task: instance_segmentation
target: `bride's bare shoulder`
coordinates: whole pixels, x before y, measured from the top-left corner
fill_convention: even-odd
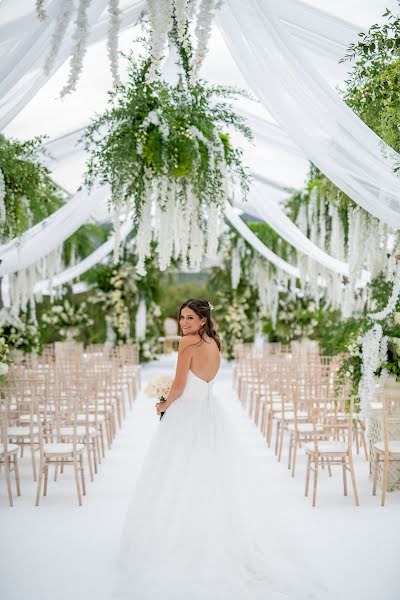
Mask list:
[[[200,340],[200,336],[196,334],[194,335],[188,335],[182,336],[180,340],[179,341],[179,350],[182,350],[187,348],[198,343]]]

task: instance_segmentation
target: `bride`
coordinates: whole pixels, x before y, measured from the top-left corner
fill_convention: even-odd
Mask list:
[[[203,299],[188,299],[179,309],[179,324],[183,335],[180,341],[175,378],[166,401],[156,404],[157,413],[165,412],[145,458],[128,510],[123,529],[119,561],[120,578],[115,598],[126,600],[278,600],[323,597],[321,588],[306,575],[307,568],[297,556],[293,556],[291,539],[284,540],[282,523],[287,520],[272,503],[268,483],[253,470],[251,461],[240,442],[221,399],[213,395],[213,385],[220,367],[220,342],[211,318],[211,305]]]

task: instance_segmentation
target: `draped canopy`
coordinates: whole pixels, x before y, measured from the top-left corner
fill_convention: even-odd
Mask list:
[[[244,99],[236,102],[237,111],[246,118],[255,135],[255,145],[242,142],[246,160],[255,177],[245,211],[266,221],[285,239],[301,252],[335,273],[348,275],[348,265],[328,255],[309,240],[283,213],[280,204],[292,188],[302,186],[310,159],[340,188],[370,213],[395,228],[400,228],[400,180],[392,173],[393,152],[382,153],[382,141],[348,109],[335,88],[344,82],[349,65],[337,63],[359,31],[376,21],[387,5],[395,7],[397,2],[373,1],[325,2],[323,7],[351,17],[347,21],[312,5],[318,2],[303,3],[296,0],[225,0],[213,27],[209,53],[202,68],[201,76],[213,82],[238,85],[253,93],[260,102]],[[89,13],[89,47],[81,80],[75,93],[61,101],[58,95],[67,78],[68,61],[72,48],[72,37],[67,30],[59,53],[49,73],[45,74],[43,64],[50,47],[56,13],[63,0],[52,0],[45,5],[49,20],[43,23],[36,18],[34,0],[1,0],[0,5],[0,127],[6,135],[25,138],[42,133],[49,134],[48,148],[53,158],[48,162],[55,181],[70,193],[70,199],[62,209],[24,234],[22,240],[13,240],[0,247],[0,276],[28,267],[54,249],[89,219],[100,221],[110,219],[106,209],[107,189],[96,189],[90,195],[78,189],[81,183],[86,152],[76,143],[94,113],[104,110],[107,90],[112,86],[106,54],[107,0],[92,0]],[[145,0],[122,0],[120,48],[127,51],[136,35],[134,24],[146,6]],[[252,236],[235,211],[227,208],[227,220],[264,256],[277,264],[276,257]],[[66,274],[72,276],[103,258],[113,248],[110,240],[84,264]],[[291,275],[299,274],[292,266],[278,264]],[[37,287],[43,290],[48,285],[44,282]],[[237,206],[242,207],[241,199],[237,197]],[[121,78],[125,76],[121,60]]]

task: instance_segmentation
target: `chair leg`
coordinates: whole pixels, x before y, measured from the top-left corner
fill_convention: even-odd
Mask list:
[[[346,466],[346,462],[345,457],[342,457],[342,463],[343,481],[344,491],[344,495],[347,496],[347,483]]]
[[[83,495],[86,495],[86,491],[85,478],[84,470],[83,455],[81,454],[79,458],[80,466],[81,479],[82,485],[82,489]]]
[[[280,462],[281,461],[283,444],[284,434],[285,432],[284,423],[282,423],[281,430],[281,434],[279,448],[278,462]]]
[[[296,435],[294,442],[292,465],[292,472],[291,474],[293,478],[295,474],[296,463],[297,461],[297,452],[298,444],[300,444],[300,441]]]
[[[33,442],[32,441],[30,445],[31,451],[32,464],[33,474],[33,478],[36,483],[37,480],[37,471],[36,466],[35,451]]]
[[[100,424],[100,438],[101,450],[101,454],[102,458],[105,458],[105,450],[104,435],[104,431],[103,424]],[[100,454],[99,452],[99,456],[100,458]],[[100,463],[100,460],[99,461]]]
[[[89,471],[90,479],[92,482],[94,478],[93,471],[92,459],[90,445],[90,440],[87,440],[86,442],[87,460],[88,458]]]
[[[379,467],[379,454],[375,451],[374,462],[373,484],[373,492],[372,492],[375,497],[376,494],[378,477]]]
[[[313,497],[312,506],[315,507],[316,505],[317,490],[318,472],[319,463],[318,462],[318,457],[314,457],[314,472],[313,491]]]
[[[365,429],[363,425],[364,424],[360,424],[361,429],[360,433],[361,437],[362,445],[364,449],[365,457],[366,461],[370,460],[369,459],[367,444],[365,434]]]
[[[292,451],[293,450],[294,436],[292,432],[290,435],[289,445],[288,458],[288,468],[290,471],[291,467]]]
[[[281,425],[280,421],[277,421],[276,434],[275,452],[275,455],[279,454],[278,453],[279,444],[280,430],[280,425]]]
[[[11,483],[10,466],[9,457],[3,457],[5,458],[4,462],[5,470],[5,474],[6,478],[9,501],[10,508],[11,507],[13,507],[13,500]]]
[[[311,455],[309,454],[307,454],[307,460],[306,477],[305,492],[305,496],[308,496],[309,490],[310,475],[311,467]]]
[[[49,466],[50,465],[46,462],[45,461],[44,470],[44,486],[43,495],[46,496],[47,496],[48,475]]]
[[[82,504],[82,498],[80,485],[79,474],[79,468],[77,459],[74,457],[73,463],[74,467],[75,476],[77,492],[79,505],[81,506]]]
[[[37,488],[36,502],[36,506],[39,506],[40,498],[42,483],[43,478],[44,464],[41,459],[39,467],[38,481]]]
[[[349,465],[351,476],[353,490],[356,506],[359,506],[359,500],[357,488],[356,483],[354,467],[353,462],[351,455],[349,457]]]
[[[14,465],[15,477],[17,493],[17,496],[21,496],[20,481],[17,452],[14,455]]]
[[[385,498],[387,489],[388,481],[388,476],[389,462],[386,458],[383,462],[382,486],[381,497],[381,506],[385,506]]]
[[[270,415],[269,426],[269,440],[268,447],[271,447],[273,432],[273,415],[272,411]]]

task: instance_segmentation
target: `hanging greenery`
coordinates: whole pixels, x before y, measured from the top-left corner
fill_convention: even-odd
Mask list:
[[[137,231],[138,272],[144,275],[144,260],[151,255],[151,238],[158,242],[159,269],[165,271],[173,257],[189,263],[191,268],[199,269],[204,254],[214,256],[217,247],[219,221],[224,206],[230,194],[229,184],[239,182],[245,195],[249,184],[249,173],[242,163],[241,150],[233,146],[229,133],[232,129],[238,131],[248,139],[253,139],[250,130],[228,101],[242,93],[231,87],[210,85],[201,80],[191,81],[191,47],[187,38],[184,48],[175,35],[171,38],[179,53],[179,74],[177,83],[173,85],[159,77],[149,85],[147,77],[151,62],[149,56],[140,58],[128,57],[129,72],[127,82],[117,86],[110,93],[109,108],[89,125],[84,136],[86,149],[89,153],[85,182],[91,187],[96,179],[111,186],[114,208],[117,213],[125,203],[134,207]]]
[[[393,149],[400,153],[400,132],[399,128],[400,114],[400,15],[386,9],[384,16],[387,20],[382,24],[375,24],[365,33],[360,33],[358,43],[351,44],[345,56],[341,62],[352,61],[354,65],[349,77],[344,94],[345,101],[372,130],[376,133]],[[396,170],[400,168],[399,163]]]
[[[19,236],[27,229],[36,223],[43,220],[63,204],[63,200],[59,191],[49,176],[49,171],[41,162],[43,151],[42,145],[44,138],[39,137],[23,142],[6,138],[4,135],[0,134],[0,242],[4,242],[12,238]]]

